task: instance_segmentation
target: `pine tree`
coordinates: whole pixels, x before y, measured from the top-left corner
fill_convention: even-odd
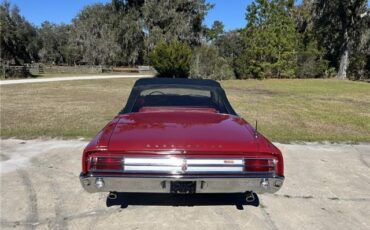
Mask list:
[[[245,47],[242,54],[236,60],[236,73],[241,78],[258,78],[275,77],[279,78],[294,77],[296,69],[296,58],[298,39],[298,35],[296,31],[294,21],[290,15],[294,1],[278,0],[257,0],[248,7],[246,16],[248,23],[246,28],[243,34]]]

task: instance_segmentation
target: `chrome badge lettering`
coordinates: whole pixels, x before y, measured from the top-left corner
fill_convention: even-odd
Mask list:
[[[185,158],[182,163],[181,168],[182,172],[185,172],[187,170],[188,166]]]

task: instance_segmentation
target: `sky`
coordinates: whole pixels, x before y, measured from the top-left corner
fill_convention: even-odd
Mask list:
[[[17,5],[20,9],[21,13],[25,18],[36,26],[40,26],[42,22],[47,20],[53,23],[59,24],[60,23],[71,23],[71,21],[81,10],[84,6],[96,3],[106,3],[112,0],[7,0],[12,4]],[[208,12],[208,14],[205,19],[205,24],[210,27],[215,20],[223,21],[226,31],[244,27],[246,23],[245,17],[246,7],[254,0],[206,0],[207,3],[215,4],[214,8]],[[295,2],[299,3],[303,0],[298,0]],[[370,0],[368,0],[368,5],[370,5]]]
[[[210,27],[215,20],[222,21],[225,27],[225,30],[230,30],[244,27],[246,24],[245,16],[246,8],[253,0],[207,0],[208,3],[215,4],[214,8],[209,11],[207,17],[206,15],[205,24]]]
[[[20,8],[20,14],[36,26],[40,26],[43,21],[47,21],[58,24],[61,23],[71,23],[72,18],[74,18],[83,7],[95,3],[104,3],[112,1],[110,0],[8,0],[12,5],[15,4]],[[246,23],[245,18],[245,12],[247,5],[249,5],[252,0],[206,0],[207,3],[215,4],[214,8],[208,12],[208,14],[205,19],[205,24],[210,27],[214,21],[217,20],[224,22],[225,30],[230,30],[244,27]]]

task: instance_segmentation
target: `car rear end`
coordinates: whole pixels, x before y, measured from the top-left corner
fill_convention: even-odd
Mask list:
[[[284,181],[283,160],[282,156],[280,152],[270,153],[231,153],[225,154],[217,153],[190,153],[185,150],[172,152],[170,150],[153,153],[123,152],[122,153],[102,151],[92,152],[85,152],[83,158],[83,171],[80,177],[81,183],[84,189],[89,192],[139,192],[162,193],[180,193],[184,194],[195,193],[242,193],[248,191],[252,191],[258,193],[274,193],[280,189]]]

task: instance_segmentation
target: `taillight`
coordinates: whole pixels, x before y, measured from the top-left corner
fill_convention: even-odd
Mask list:
[[[250,172],[272,172],[275,170],[276,160],[274,159],[260,159],[256,158],[258,159],[245,159],[244,164],[245,162],[245,171]]]
[[[89,171],[106,172],[119,172],[123,171],[124,167],[124,161],[122,157],[96,156],[91,156],[89,160]]]

